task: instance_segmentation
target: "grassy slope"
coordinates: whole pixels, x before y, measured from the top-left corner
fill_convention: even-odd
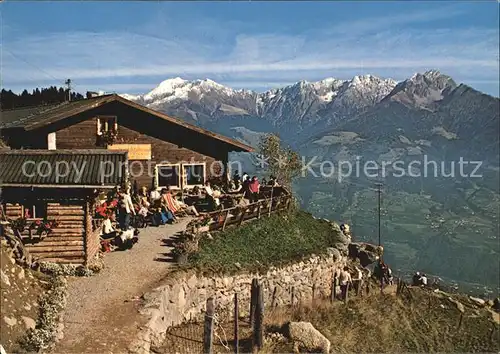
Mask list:
[[[499,324],[494,325],[491,319],[491,313],[486,310],[473,308],[465,299],[461,299],[466,309],[460,330],[457,329],[461,313],[446,299],[432,295],[429,308],[429,292],[418,289],[411,289],[415,300],[398,298],[393,295],[374,295],[367,298],[352,298],[347,309],[339,302],[334,305],[324,302],[311,306],[303,306],[285,310],[278,310],[266,317],[268,325],[279,326],[290,320],[310,322],[331,341],[332,351],[337,353],[358,352],[499,352]],[[277,345],[269,345],[264,352],[291,352],[292,348],[291,342]],[[496,329],[491,337],[492,328]]]
[[[326,248],[334,245],[337,240],[337,235],[328,223],[322,220],[314,219],[310,214],[298,211],[283,215],[275,215],[245,224],[238,228],[233,228],[221,233],[214,234],[214,240],[204,238],[200,243],[200,248],[199,252],[190,256],[190,263],[201,269],[222,270],[236,270],[238,262],[241,268],[250,269],[272,265],[284,264],[312,254],[326,253]]]

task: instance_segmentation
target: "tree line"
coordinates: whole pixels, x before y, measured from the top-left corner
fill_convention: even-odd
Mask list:
[[[2,89],[0,96],[0,104],[2,110],[9,109],[33,106],[45,105],[61,103],[67,101],[68,101],[68,90],[62,87],[51,86],[51,87],[39,89],[39,88],[34,89],[31,93],[24,89],[21,94],[17,94],[9,90]],[[75,92],[71,92],[71,101],[74,101],[84,99],[82,94]]]

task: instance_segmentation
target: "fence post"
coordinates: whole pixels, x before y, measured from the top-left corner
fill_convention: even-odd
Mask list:
[[[252,279],[251,290],[250,309],[250,325],[253,326],[254,324],[255,318],[255,314],[257,299],[257,289],[258,283],[257,279]]]
[[[457,329],[460,329],[462,325],[463,317],[463,313],[461,313],[460,316],[458,327]]]
[[[276,305],[276,301],[277,287],[275,286],[272,297],[271,308],[274,308]]]
[[[248,206],[242,213],[241,217],[238,223],[238,228],[241,225],[244,220],[245,215],[248,210]]]
[[[291,304],[293,307],[295,298],[294,290],[295,290],[293,286],[292,285],[291,292]]]
[[[239,354],[239,315],[238,300],[237,293],[235,293],[234,298],[234,336],[235,350],[235,354]]]
[[[257,218],[260,219],[261,217],[262,202],[257,202],[259,203],[258,206],[258,214]]]
[[[203,345],[204,349],[203,354],[213,354],[213,328],[214,322],[215,304],[213,298],[207,299],[206,308],[204,328],[204,334]]]
[[[256,308],[255,321],[253,329],[253,350],[256,346],[259,349],[261,349],[263,345],[263,330],[264,310],[263,293],[262,288],[260,284],[258,284],[256,289],[257,297],[256,295],[257,301]]]
[[[330,301],[333,303],[336,297],[336,289],[337,275],[335,271],[334,274],[332,281],[331,288],[331,296]]]
[[[222,231],[224,231],[226,226],[227,220],[228,222],[229,212],[229,208],[226,213],[226,214],[222,227]]]
[[[270,204],[268,214],[269,218],[271,215],[272,206],[273,198],[274,191],[274,187],[273,185],[271,189]]]

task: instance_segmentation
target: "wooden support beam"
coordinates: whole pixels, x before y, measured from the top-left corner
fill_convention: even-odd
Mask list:
[[[82,252],[83,254],[83,249],[82,245],[67,245],[69,246],[63,245],[52,245],[46,246],[42,244],[44,243],[38,243],[40,244],[30,245],[26,245],[27,249],[33,254],[37,253],[52,252],[56,253],[75,252]]]
[[[215,303],[213,298],[209,298],[206,304],[206,308],[204,328],[203,345],[203,354],[213,354],[213,331],[214,321],[215,307]]]
[[[235,354],[239,354],[239,311],[238,298],[237,293],[235,293],[234,298],[234,336],[235,350]]]
[[[264,321],[264,307],[263,294],[263,290],[260,284],[258,284],[256,290],[257,296],[256,294],[257,301],[256,305],[255,318],[253,330],[253,347],[258,349],[262,349],[264,343],[263,339]]]
[[[30,250],[30,251],[34,256],[39,257],[43,255],[45,257],[52,257],[56,258],[65,257],[83,257],[84,255],[84,251],[64,251],[44,252],[35,252],[35,250]]]
[[[44,257],[42,258],[38,258],[39,261],[56,263],[65,264],[75,264],[79,265],[84,263],[84,257],[68,258],[46,257],[48,258]]]
[[[72,241],[74,240],[68,241],[47,241],[45,238],[44,240],[38,243],[34,244],[31,244],[25,245],[29,248],[38,249],[38,250],[42,248],[48,248],[52,246],[62,247],[71,246],[83,246],[83,238],[82,240]],[[80,249],[81,247],[77,248]],[[67,247],[70,248],[72,247]]]

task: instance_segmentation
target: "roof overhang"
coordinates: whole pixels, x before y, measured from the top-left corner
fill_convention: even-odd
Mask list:
[[[197,132],[235,147],[234,151],[247,152],[253,152],[254,148],[246,144],[188,123],[178,118],[172,117],[166,114],[149,108],[124,98],[115,94],[94,99],[87,105],[78,106],[77,108],[67,110],[52,116],[48,115],[48,118],[41,121],[26,124],[23,128],[27,131],[31,131],[48,125],[69,117],[104,105],[113,102],[119,102],[129,106],[160,118],[175,124]]]

